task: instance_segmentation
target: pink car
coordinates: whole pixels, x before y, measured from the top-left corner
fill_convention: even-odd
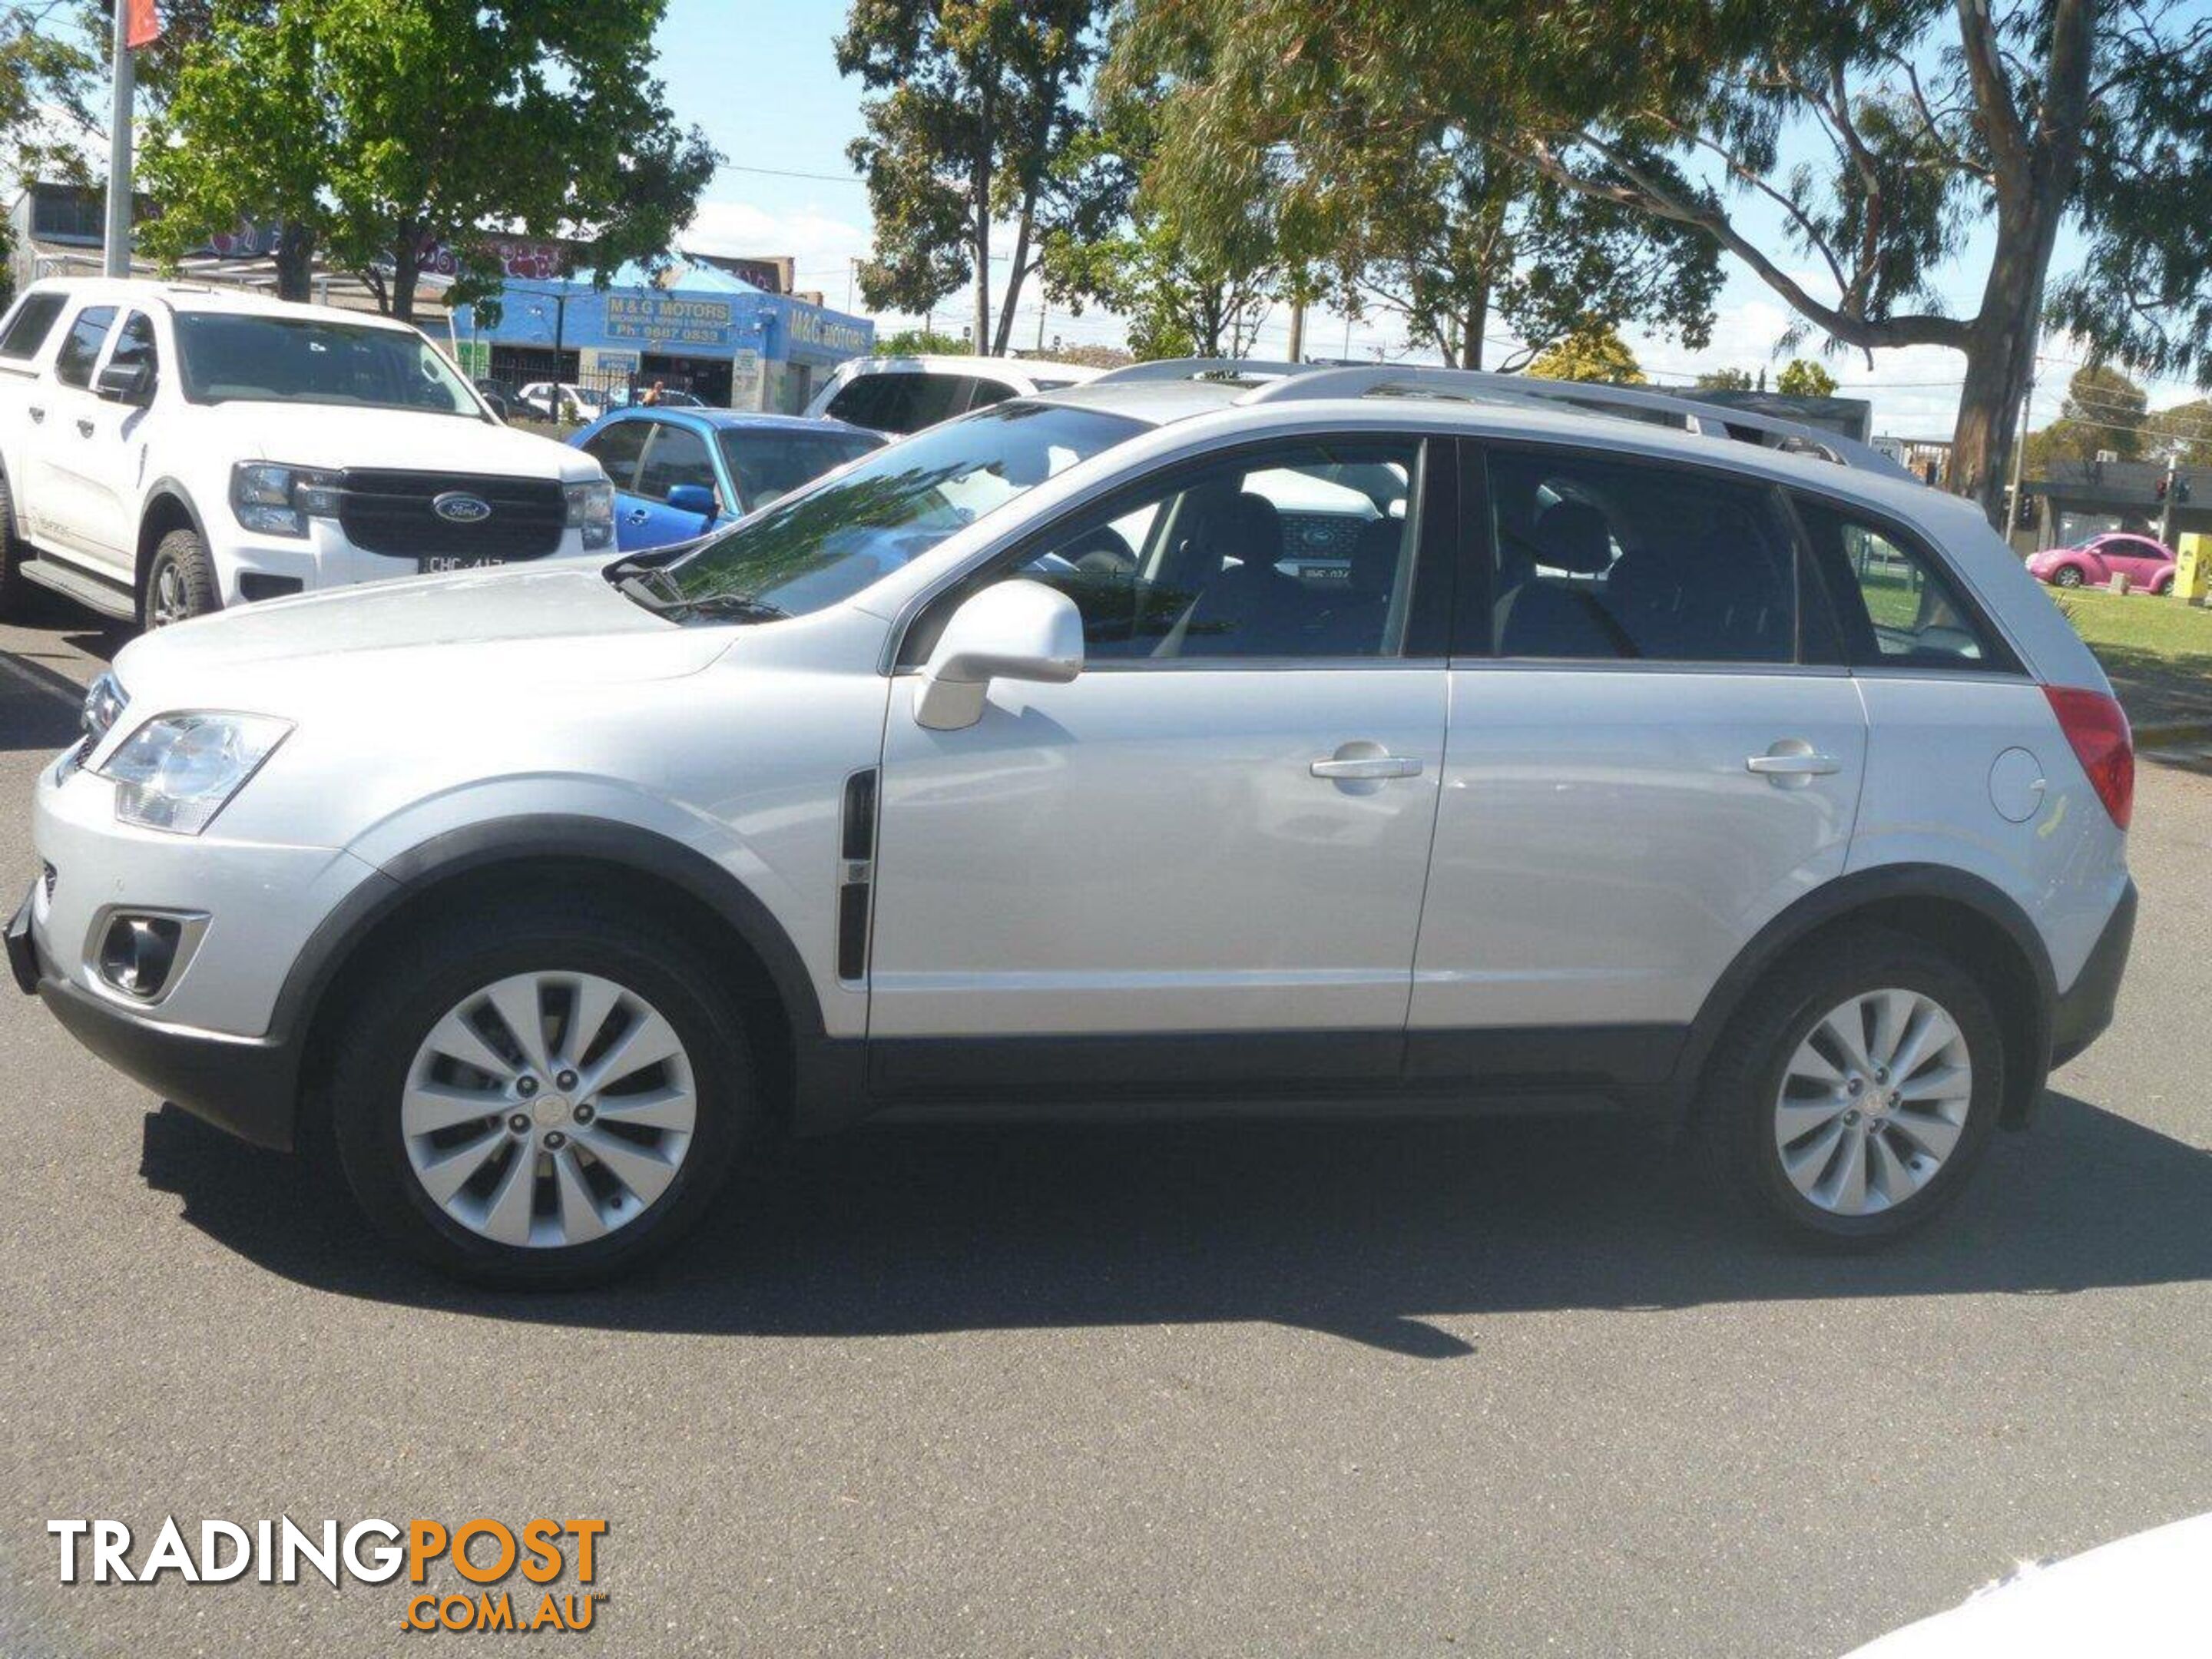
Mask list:
[[[2175,576],[2175,556],[2169,549],[2149,537],[2125,532],[2109,532],[2093,536],[2076,546],[2045,550],[2033,556],[2026,563],[2029,574],[2059,587],[2104,586],[2114,574],[2127,575],[2133,588],[2162,595],[2169,590]]]

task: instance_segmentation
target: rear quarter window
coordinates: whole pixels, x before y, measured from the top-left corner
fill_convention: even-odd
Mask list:
[[[2012,671],[2017,666],[1938,558],[1908,537],[1826,501],[1800,496],[1794,500],[1842,637],[1845,658],[1853,666],[1887,666],[1941,671]]]
[[[64,307],[66,297],[59,292],[38,292],[24,296],[0,329],[0,359],[21,362],[33,358],[47,339]]]

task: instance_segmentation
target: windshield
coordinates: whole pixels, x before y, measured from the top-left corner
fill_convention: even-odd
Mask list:
[[[1140,422],[1097,411],[1010,401],[878,450],[819,485],[753,514],[655,576],[666,605],[766,617],[807,614],[847,599],[938,545],[951,535],[1079,462],[1146,429]]]
[[[411,331],[355,325],[319,319],[185,312],[174,318],[185,395],[191,402],[280,401],[399,409],[483,419],[481,406],[459,374],[428,342]]]
[[[878,441],[848,434],[748,431],[727,427],[719,434],[719,441],[744,511],[751,511],[768,505],[838,466],[882,447]]]

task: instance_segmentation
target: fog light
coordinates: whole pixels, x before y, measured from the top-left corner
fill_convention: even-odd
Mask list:
[[[121,915],[112,920],[100,949],[99,970],[103,980],[117,990],[138,1000],[150,1000],[161,995],[174,965],[183,932],[183,922],[172,917]]]

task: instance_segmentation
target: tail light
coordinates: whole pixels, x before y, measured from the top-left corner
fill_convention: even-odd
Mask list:
[[[2131,732],[2125,714],[2117,700],[2107,694],[2086,689],[2045,686],[2045,696],[2083,770],[2115,824],[2124,830],[2130,823],[2135,777],[2135,759]]]

